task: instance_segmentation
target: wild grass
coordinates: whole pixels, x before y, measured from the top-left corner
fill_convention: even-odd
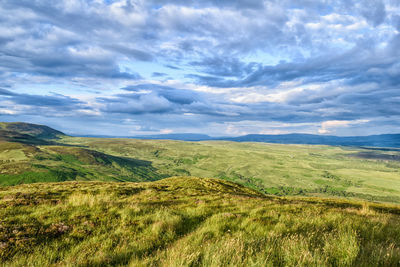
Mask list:
[[[88,138],[76,138],[64,137],[63,142],[76,145],[83,145],[95,150],[111,155],[128,157],[145,160],[151,162],[157,172],[167,177],[177,175],[192,175],[198,177],[214,177],[236,182],[269,194],[286,195],[331,196],[362,199],[376,201],[400,203],[400,168],[395,168],[400,161],[388,160],[386,154],[390,153],[390,158],[397,159],[400,155],[398,151],[391,152],[350,147],[342,147],[307,145],[289,145],[258,143],[242,143],[215,141],[199,142],[192,142],[157,140],[114,139]],[[364,158],[365,153],[375,156],[371,158]]]
[[[71,182],[57,183],[42,183],[4,187],[0,187],[0,265],[7,266],[108,266],[112,265],[145,266],[384,266],[398,266],[400,262],[400,207],[394,205],[336,199],[293,197],[268,197],[258,192],[224,180],[187,177],[176,177],[149,183]]]
[[[305,196],[330,196],[384,202],[400,203],[400,170],[399,151],[384,151],[356,148],[308,145],[290,145],[255,143],[243,143],[212,141],[204,142],[192,142],[157,140],[116,139],[96,138],[63,137],[57,140],[58,145],[31,145],[0,141],[0,185],[13,185],[22,183],[101,180],[102,181],[152,181],[172,176],[214,177],[236,182],[264,193],[282,196],[290,195]]]
[[[55,182],[79,180],[125,181],[149,181],[156,180],[166,177],[157,173],[151,162],[129,158],[120,157],[109,155],[96,151],[86,149],[81,147],[59,146],[49,145],[43,146],[37,146],[11,142],[0,141],[0,185],[13,185],[25,183],[46,182]]]

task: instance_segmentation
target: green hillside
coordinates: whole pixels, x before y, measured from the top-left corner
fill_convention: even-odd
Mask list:
[[[45,130],[41,132],[25,128],[0,130],[0,266],[272,266],[400,266],[400,206],[393,204],[380,204],[376,202],[400,203],[400,151],[342,147],[223,142],[219,141],[193,142],[154,140],[88,138],[71,137]]]
[[[214,177],[239,183],[263,193],[282,196],[290,195],[307,196],[331,196],[385,202],[400,203],[400,151],[396,150],[306,145],[289,145],[258,143],[241,143],[222,141],[189,142],[179,141],[102,138],[86,138],[72,137],[56,134],[57,139],[41,139],[36,136],[49,136],[59,132],[50,128],[34,125],[22,126],[18,123],[20,131],[0,130],[0,185],[13,185],[22,183],[67,181],[74,180],[129,181],[152,181],[171,176],[179,176]],[[28,135],[26,129],[38,129],[45,129],[43,133],[33,130]],[[9,127],[14,124],[2,124]]]
[[[186,177],[177,177],[149,183],[67,182],[61,183],[41,183],[0,188],[0,265],[9,266],[201,266],[399,266],[400,260],[400,208],[396,206],[320,198],[290,198],[266,197],[253,190],[223,180]]]
[[[165,176],[184,175],[190,175],[200,177],[215,177],[240,183],[268,194],[283,195],[330,196],[353,198],[359,198],[368,200],[400,203],[400,152],[395,150],[383,150],[342,147],[306,145],[289,145],[258,143],[243,143],[216,141],[192,142],[157,140],[114,139],[64,137],[61,141],[73,145],[84,145],[91,149],[112,155],[135,158],[152,162],[158,173]]]
[[[146,161],[108,155],[103,153],[79,147],[44,145],[29,145],[21,143],[0,141],[0,185],[13,185],[23,183],[46,182],[55,182],[77,180],[121,181],[150,181],[159,179],[165,177],[157,173],[151,162]]]
[[[21,122],[9,122],[11,123],[4,122],[0,122],[0,128],[1,130],[5,130],[11,132],[16,132],[22,134],[29,135],[36,138],[43,139],[54,139],[65,135],[65,134],[61,132],[47,126]]]

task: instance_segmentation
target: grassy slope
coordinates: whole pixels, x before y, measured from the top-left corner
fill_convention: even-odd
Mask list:
[[[237,182],[269,194],[353,197],[370,200],[400,203],[400,151],[380,151],[323,146],[287,145],[256,143],[243,143],[211,141],[207,142],[192,142],[149,140],[82,138],[68,137],[57,131],[44,126],[18,123],[10,124],[0,123],[0,128],[7,128],[8,130],[0,130],[0,185],[7,185],[45,181],[86,180],[121,181],[147,181],[175,175],[191,175],[201,177],[215,177]],[[57,141],[44,141],[34,136],[57,137]],[[14,144],[8,141],[19,140],[23,143]],[[360,152],[365,158],[354,157]],[[9,132],[10,127],[21,132]],[[77,147],[60,146],[63,143]],[[2,140],[2,131],[7,133]]]
[[[146,161],[107,155],[103,153],[78,147],[58,146],[43,145],[37,146],[12,142],[8,142],[0,141],[0,185],[13,185],[22,183],[45,182],[51,182],[77,180],[125,181],[150,181],[159,179],[165,177],[158,174],[150,162]]]
[[[44,125],[40,125],[20,122],[0,122],[0,129],[2,130],[14,132],[21,134],[29,135],[35,138],[46,139],[51,139],[58,138],[64,136],[64,133],[61,132]]]
[[[289,145],[254,143],[216,142],[218,141],[200,142],[118,139],[80,138],[68,138],[62,140],[67,143],[87,146],[92,149],[113,155],[129,157],[150,161],[160,174],[168,176],[177,175],[191,175],[201,177],[217,177],[238,182],[270,194],[287,195],[301,195],[355,197],[369,200],[393,202],[400,203],[400,162],[395,160],[366,159],[353,156],[361,152],[390,155],[397,155],[392,158],[396,159],[400,153],[395,151],[371,151],[364,149],[325,146]]]
[[[334,200],[265,197],[254,191],[223,180],[177,177],[150,183],[71,182],[34,184],[0,188],[0,265],[11,266],[95,266],[118,265],[143,266],[305,266],[374,266],[378,265],[395,266],[400,264],[400,208],[393,206]]]

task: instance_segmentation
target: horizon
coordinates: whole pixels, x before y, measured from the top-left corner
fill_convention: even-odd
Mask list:
[[[231,138],[247,136],[254,135],[274,136],[289,135],[310,135],[330,137],[344,137],[342,138],[351,137],[362,137],[375,136],[373,135],[361,135],[357,136],[351,135],[336,135],[318,134],[314,134],[298,132],[289,133],[281,134],[257,134],[251,133],[243,135],[209,135],[200,133],[192,132],[167,133],[161,134],[157,134],[135,135],[113,135],[91,134],[87,134],[83,133],[79,134],[73,134],[66,132],[60,131],[64,134],[74,137],[96,137],[103,138],[101,137],[110,138],[136,138],[156,136],[167,136],[190,135],[202,135],[206,137],[218,139],[219,138]],[[11,122],[0,122],[1,123],[12,123],[19,124],[17,123],[26,124],[31,124],[33,123],[18,121]],[[383,135],[400,135],[400,133],[383,133],[376,136]],[[60,129],[53,128],[47,125],[43,124],[35,124],[41,126],[46,126],[58,131]]]
[[[46,125],[71,135],[135,136],[195,133],[217,137],[253,134],[313,134],[325,136],[363,136],[400,133],[400,2],[391,0],[335,1],[322,3],[316,0],[295,2],[251,0],[224,1],[210,0],[205,1],[105,0],[81,1],[21,1],[3,0],[0,7],[0,121],[18,121]]]

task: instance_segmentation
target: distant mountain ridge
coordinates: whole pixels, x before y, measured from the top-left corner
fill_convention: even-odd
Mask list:
[[[241,142],[260,142],[286,144],[299,144],[322,145],[347,146],[354,146],[400,148],[400,134],[387,134],[364,136],[348,136],[344,137],[324,135],[302,134],[297,133],[276,135],[252,134],[234,137],[213,137],[204,134],[190,133],[173,133],[169,134],[144,135],[136,136],[118,136],[96,135],[76,135],[83,137],[110,138],[124,138],[147,139],[160,140],[164,139],[169,140],[196,141],[206,141],[215,140]],[[10,123],[0,122],[0,137],[11,136],[15,139],[22,139],[31,136],[36,139],[56,139],[66,134],[44,125],[40,125],[28,123],[18,122]]]
[[[142,136],[136,136],[131,138],[150,139],[165,139],[172,140],[195,141],[219,140],[239,142],[260,142],[286,144],[305,144],[316,145],[355,146],[378,147],[400,147],[400,134],[388,134],[364,136],[350,136],[344,137],[307,134],[299,134],[295,133],[293,134],[272,135],[252,134],[235,137],[211,137],[207,135],[197,134],[166,134]]]
[[[73,136],[82,137],[104,138],[121,138],[140,139],[161,140],[171,140],[192,141],[200,141],[211,140],[215,140],[215,138],[204,134],[190,133],[177,133],[175,134],[161,134],[149,135],[127,136],[123,136],[101,135],[75,135]]]
[[[215,138],[209,136],[204,134],[188,133],[177,133],[175,134],[167,134],[149,135],[135,136],[132,138],[145,139],[166,139],[173,140],[192,141],[197,141],[214,140]]]
[[[237,137],[223,138],[222,140],[241,142],[265,142],[270,143],[293,144],[301,144],[324,145],[358,146],[385,147],[400,147],[400,134],[384,134],[380,135],[360,136],[350,136],[346,137],[332,136],[319,135],[307,134],[294,134],[272,135],[251,134]]]

